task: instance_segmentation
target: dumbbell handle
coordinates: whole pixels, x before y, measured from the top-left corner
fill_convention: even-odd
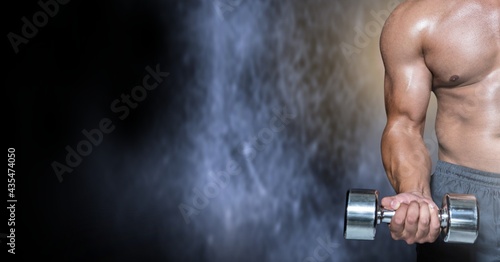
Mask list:
[[[386,223],[390,223],[392,218],[395,214],[395,211],[393,210],[384,209],[380,208],[377,212],[377,224]],[[439,216],[440,223],[443,228],[447,227],[448,223],[448,213],[447,211],[443,209],[439,209],[438,218]]]
[[[377,224],[386,223],[390,223],[396,211],[383,209],[379,206],[378,195],[378,191],[371,189],[351,189],[347,191],[346,205],[346,209],[344,217],[344,239],[373,240],[375,236]],[[479,209],[476,197],[471,195],[446,193],[443,197],[442,207],[438,212],[438,216],[442,230],[440,231],[444,237],[443,242],[468,243],[474,243],[478,235],[479,230]]]

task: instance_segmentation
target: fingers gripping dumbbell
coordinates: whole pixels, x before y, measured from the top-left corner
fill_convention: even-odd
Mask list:
[[[377,190],[363,189],[351,189],[347,191],[345,216],[344,217],[344,239],[373,240],[376,233],[376,225],[383,222],[389,224],[396,211],[382,209],[379,205]],[[466,243],[474,243],[478,235],[479,219],[479,210],[477,201],[474,195],[454,194],[446,194],[443,198],[442,207],[439,211],[439,217],[445,242]]]

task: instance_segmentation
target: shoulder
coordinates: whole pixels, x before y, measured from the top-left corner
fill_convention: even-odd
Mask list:
[[[423,0],[406,0],[399,4],[391,13],[385,23],[382,32],[382,37],[397,35],[408,38],[412,38],[415,39],[423,36],[428,29],[439,19],[439,15],[442,11],[443,1]]]
[[[439,19],[440,14],[444,11],[442,9],[443,3],[436,2],[447,2],[444,0],[440,1],[424,0],[408,0],[401,3],[391,12],[382,29],[380,41],[380,47],[383,57],[387,54],[393,54],[397,57],[409,56],[414,57],[422,53],[424,40],[432,27]]]
[[[440,10],[446,6],[446,0],[435,1],[431,0],[406,0],[398,4],[392,12],[387,20],[387,23],[391,23],[397,21],[401,22],[406,21],[412,21],[416,20],[427,19],[442,11]]]

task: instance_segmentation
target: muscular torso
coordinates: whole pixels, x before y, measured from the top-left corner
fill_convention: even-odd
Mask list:
[[[424,56],[426,65],[432,74],[432,89],[438,99],[438,109],[436,123],[436,132],[439,143],[439,156],[441,160],[489,172],[500,173],[500,0],[468,0],[448,1],[429,1],[429,16],[422,20],[421,26],[425,33],[422,43]]]

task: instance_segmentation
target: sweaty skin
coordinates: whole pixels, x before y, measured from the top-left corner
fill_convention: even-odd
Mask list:
[[[386,21],[381,36],[380,47],[385,69],[385,80],[384,87],[387,122],[382,138],[381,146],[383,163],[389,180],[398,195],[383,198],[381,202],[383,207],[397,210],[390,224],[391,236],[397,240],[405,240],[408,244],[434,242],[439,235],[440,229],[437,213],[439,207],[432,201],[430,186],[432,162],[423,140],[424,125],[431,92],[436,95],[438,106],[436,122],[436,130],[439,146],[439,159],[451,163],[488,172],[500,173],[500,0],[408,0],[398,6]]]

